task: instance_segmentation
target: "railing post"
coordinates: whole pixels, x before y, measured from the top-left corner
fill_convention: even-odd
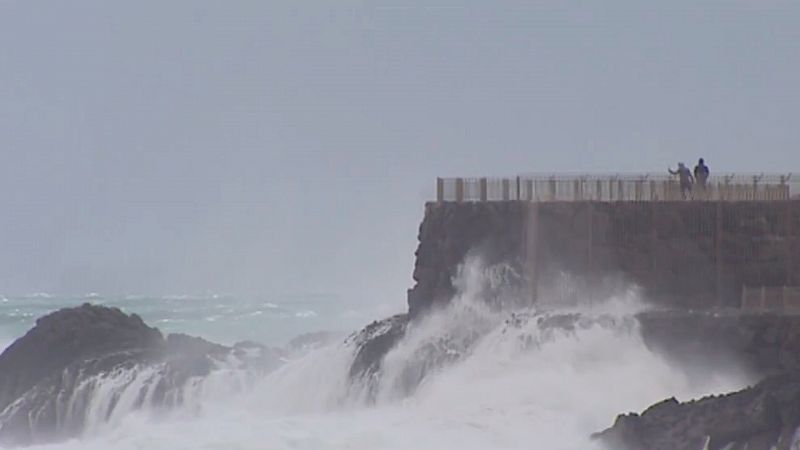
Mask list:
[[[602,192],[602,183],[600,179],[599,179],[597,180],[596,181],[596,200],[598,201],[602,201],[603,197]]]
[[[441,204],[444,200],[444,181],[441,177],[437,177],[436,181],[437,197],[437,202]]]
[[[455,181],[455,197],[456,202],[460,202],[459,203],[464,201],[464,179],[462,178],[456,178]]]
[[[609,194],[609,201],[613,201],[614,199],[614,189],[613,178],[608,180]]]
[[[516,179],[516,200],[520,201],[521,199],[522,201],[521,192],[521,181],[519,176],[517,176]]]
[[[555,202],[556,198],[556,182],[555,177],[551,177],[549,181],[550,195],[550,200]]]
[[[779,185],[780,193],[780,199],[783,200],[787,200],[790,198],[789,193],[789,191],[787,183],[787,178],[785,175],[781,175],[780,178],[780,187]]]
[[[534,180],[530,179],[526,180],[528,201],[533,201],[534,199]]]
[[[726,200],[736,200],[734,197],[733,193],[731,192],[731,188],[730,183],[731,177],[727,176],[724,179],[724,183],[723,188],[724,192],[723,199]]]
[[[620,178],[618,181],[618,201],[623,201],[625,196],[623,184],[623,182]]]
[[[506,201],[510,200],[510,180],[506,178],[502,178],[502,192],[503,200]]]
[[[659,200],[658,199],[658,197],[656,189],[656,181],[651,179],[650,184],[650,197],[651,201]]]
[[[793,242],[794,237],[793,216],[792,206],[794,202],[787,200],[785,213],[786,217],[786,242],[789,243]],[[793,253],[791,245],[786,245],[787,254],[786,259],[786,284],[792,287],[794,282],[793,271],[794,267],[793,262]]]
[[[587,202],[587,230],[588,234],[587,239],[587,275],[591,276],[593,269],[593,202]]]
[[[480,200],[485,203],[488,199],[488,195],[487,180],[486,178],[480,178],[479,182],[480,194]]]
[[[722,277],[723,269],[722,248],[723,219],[722,202],[718,200],[716,203],[716,220],[715,243],[715,261],[716,277],[715,290],[717,307],[722,305]]]

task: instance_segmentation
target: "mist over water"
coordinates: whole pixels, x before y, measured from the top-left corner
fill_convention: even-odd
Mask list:
[[[645,307],[633,289],[588,305],[565,308],[495,308],[487,306],[485,296],[497,294],[497,270],[484,270],[479,263],[467,264],[457,285],[462,289],[450,305],[409,326],[406,337],[386,355],[380,377],[354,382],[347,378],[355,347],[340,341],[296,357],[272,373],[260,377],[225,366],[184,390],[185,403],[171,411],[148,408],[137,411],[123,407],[109,418],[93,417],[82,439],[38,448],[59,449],[450,449],[545,449],[572,450],[593,448],[588,435],[610,426],[618,413],[640,410],[659,400],[673,396],[683,399],[735,390],[750,382],[744,374],[707,372],[701,377],[691,376],[650,351],[642,341],[634,313]],[[108,384],[92,394],[97,407],[89,411],[102,411],[105,400],[128,374],[116,374],[98,382]],[[142,380],[154,374],[142,373]]]

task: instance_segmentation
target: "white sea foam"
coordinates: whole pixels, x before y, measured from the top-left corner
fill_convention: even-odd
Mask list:
[[[458,449],[462,450],[515,449],[575,450],[593,448],[587,436],[610,425],[617,414],[643,408],[673,394],[682,399],[739,388],[749,381],[738,373],[694,379],[646,349],[632,313],[642,308],[634,289],[590,306],[572,305],[569,312],[581,315],[571,326],[548,325],[548,320],[563,315],[561,311],[518,309],[512,312],[487,307],[482,296],[496,285],[498,271],[487,271],[474,263],[457,283],[462,290],[450,306],[409,327],[407,334],[385,358],[379,381],[353,386],[348,374],[356,349],[340,342],[308,353],[255,382],[235,382],[231,372],[223,372],[183,389],[185,405],[166,417],[151,410],[136,413],[125,395],[118,400],[124,408],[105,420],[95,413],[107,409],[107,400],[120,385],[133,385],[153,374],[140,374],[141,380],[110,376],[106,390],[98,389],[89,412],[91,426],[82,439],[52,446],[63,449],[348,449],[359,450]]]

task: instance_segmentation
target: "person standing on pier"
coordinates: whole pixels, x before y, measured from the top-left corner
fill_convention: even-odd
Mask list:
[[[694,178],[688,168],[681,162],[679,161],[677,171],[673,171],[672,168],[668,169],[670,174],[679,176],[681,192],[683,199],[687,199],[687,197],[692,191],[692,186],[694,182]]]
[[[697,184],[701,190],[705,192],[706,188],[706,183],[710,173],[709,168],[705,164],[703,158],[700,158],[697,164],[694,169],[694,178]]]

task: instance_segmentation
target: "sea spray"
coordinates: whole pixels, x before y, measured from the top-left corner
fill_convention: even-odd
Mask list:
[[[693,384],[679,368],[672,367],[644,346],[633,317],[599,312],[566,315],[552,312],[520,311],[502,321],[502,313],[491,312],[480,321],[488,330],[466,346],[466,352],[442,365],[432,367],[412,392],[396,385],[396,374],[402,372],[401,357],[440,332],[460,329],[454,324],[441,328],[447,317],[463,322],[466,313],[448,315],[452,310],[441,310],[439,318],[413,328],[397,349],[387,356],[385,382],[378,403],[359,403],[348,399],[347,365],[352,361],[352,349],[339,343],[310,353],[260,380],[251,390],[225,399],[206,397],[202,400],[204,407],[154,422],[136,413],[125,417],[113,428],[102,430],[77,442],[61,444],[55,448],[133,448],[342,449],[520,449],[525,448],[573,450],[590,448],[589,434],[607,426],[620,411],[639,410],[653,402],[672,395],[686,398],[738,388],[743,381],[736,378],[708,379],[704,385]],[[474,323],[482,308],[455,305],[472,312],[468,323]]]
[[[656,401],[672,396],[686,399],[740,388],[750,380],[737,373],[713,374],[698,379],[649,350],[642,340],[635,314],[645,308],[636,289],[623,289],[612,297],[571,304],[570,308],[525,306],[525,301],[502,302],[502,307],[489,300],[511,296],[495,278],[502,270],[484,270],[474,261],[461,272],[458,294],[450,304],[409,325],[403,338],[384,357],[377,376],[371,379],[377,395],[365,395],[369,388],[348,376],[356,351],[351,341],[339,342],[309,352],[269,374],[230,390],[224,387],[231,381],[223,377],[182,392],[183,402],[168,416],[151,409],[101,419],[114,426],[92,426],[81,440],[58,444],[50,448],[77,449],[194,449],[201,448],[264,449],[319,449],[392,450],[457,448],[461,450],[510,449],[574,450],[592,448],[589,435],[608,426],[619,412],[639,410]],[[113,389],[95,391],[97,407],[89,411],[102,411],[110,398],[118,397],[125,404],[132,403]]]

